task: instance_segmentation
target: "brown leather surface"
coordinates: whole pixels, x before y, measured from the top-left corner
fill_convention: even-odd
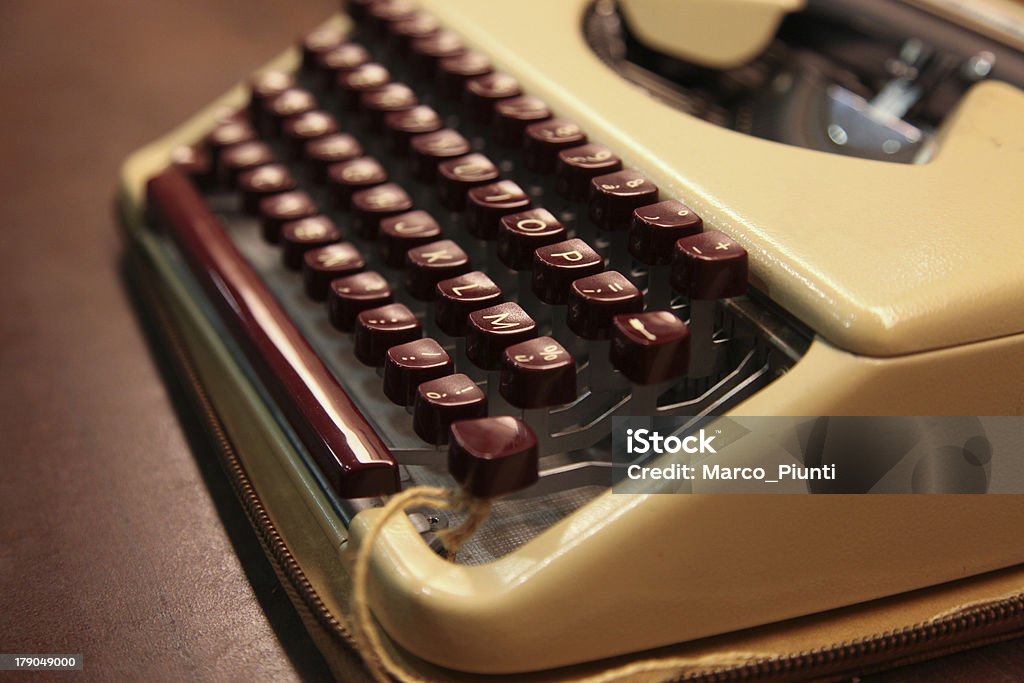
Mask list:
[[[326,678],[327,672],[260,550],[213,455],[185,438],[195,425],[180,422],[119,275],[120,244],[110,205],[119,163],[129,152],[175,126],[334,9],[331,1],[95,2],[25,2],[0,4],[0,151],[0,469],[0,652],[85,653],[85,674],[75,680],[119,679],[289,680]],[[1018,640],[871,677],[876,682],[1017,680],[1024,668],[1024,648]],[[0,673],[0,680],[29,678]]]

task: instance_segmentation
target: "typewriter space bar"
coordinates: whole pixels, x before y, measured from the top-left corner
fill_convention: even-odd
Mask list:
[[[154,217],[163,222],[185,256],[193,272],[228,323],[250,361],[334,490],[344,498],[359,498],[393,493],[399,490],[398,467],[387,448],[250,265],[243,258],[190,179],[174,167],[149,180],[148,199]]]

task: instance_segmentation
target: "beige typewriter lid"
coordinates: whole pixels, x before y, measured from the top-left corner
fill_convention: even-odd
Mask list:
[[[585,45],[580,23],[589,0],[522,0],[513,7],[473,0],[424,0],[421,4],[523,82],[524,88],[545,99],[560,114],[578,121],[594,140],[611,145],[629,164],[643,169],[661,186],[663,195],[681,198],[702,214],[707,224],[731,234],[750,251],[753,277],[760,288],[823,337],[843,349],[871,356],[894,356],[1024,332],[1024,92],[998,82],[976,84],[945,124],[937,153],[928,164],[906,165],[842,157],[753,138],[687,116],[650,98],[607,68]]]

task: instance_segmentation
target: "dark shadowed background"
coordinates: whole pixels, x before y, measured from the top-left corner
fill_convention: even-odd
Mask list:
[[[7,0],[0,3],[0,653],[85,653],[85,679],[148,679],[288,680],[326,678],[326,668],[308,639],[249,528],[218,465],[196,444],[189,446],[131,306],[119,272],[120,243],[111,206],[120,161],[133,150],[171,129],[336,9],[334,0],[223,0],[135,1]],[[1012,681],[1024,670],[1024,645],[1005,643],[873,677],[877,681]],[[0,680],[27,680],[26,674],[0,674]]]

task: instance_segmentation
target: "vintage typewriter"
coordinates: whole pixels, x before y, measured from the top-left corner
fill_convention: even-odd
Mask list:
[[[452,562],[442,554],[437,533],[460,522],[453,513],[421,508],[387,525],[373,547],[368,600],[397,657],[429,679],[461,680],[488,673],[564,681],[646,653],[734,653],[685,670],[699,675],[813,675],[1006,635],[1021,624],[1024,499],[1012,496],[781,496],[620,494],[609,491],[611,429],[615,416],[824,415],[1004,415],[1024,412],[1024,91],[1024,6],[1010,2],[795,0],[526,0],[514,4],[455,0],[356,0],[182,127],[128,159],[121,183],[132,285],[144,299],[143,314],[168,344],[274,564],[324,647],[346,652],[351,554],[389,496],[414,485],[457,487],[494,502],[492,516]]]

